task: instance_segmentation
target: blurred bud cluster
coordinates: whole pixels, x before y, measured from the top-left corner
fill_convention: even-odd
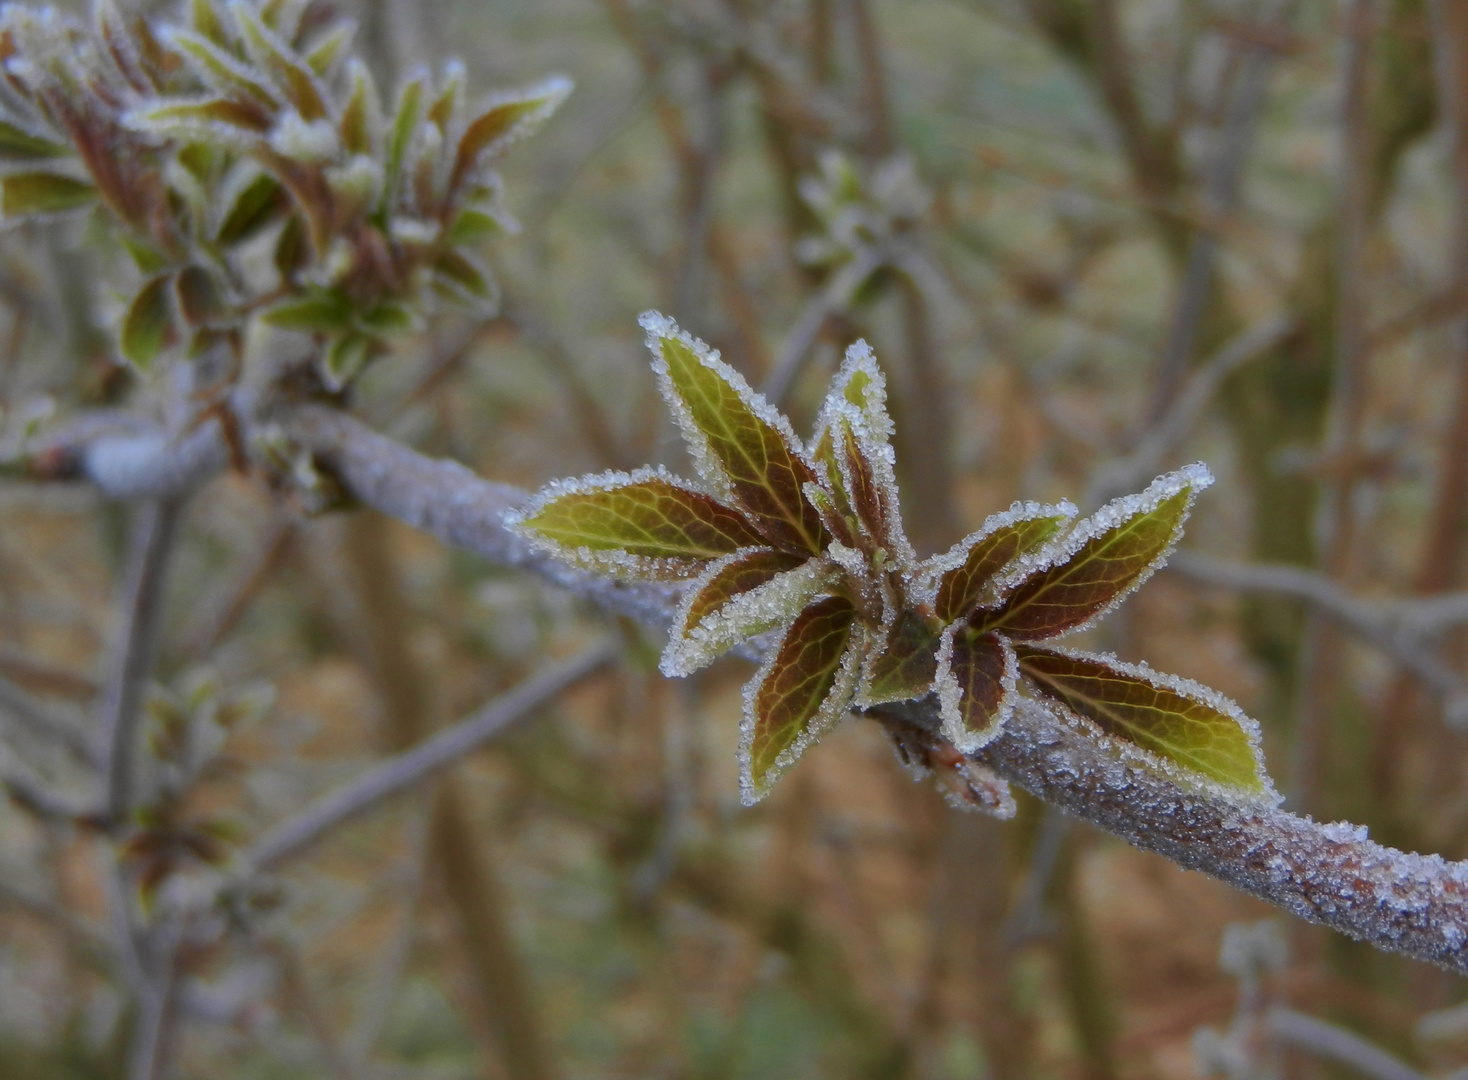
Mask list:
[[[152,21],[100,0],[87,22],[47,9],[8,5],[0,12],[0,210],[9,219],[101,208],[134,265],[117,340],[123,358],[145,374],[166,354],[203,363],[206,383],[229,384],[239,371],[251,318],[314,337],[321,381],[331,391],[347,384],[394,334],[412,329],[440,301],[490,314],[497,300],[494,282],[473,249],[487,236],[516,227],[502,205],[496,164],[511,145],[552,113],[571,88],[564,78],[468,104],[463,66],[450,61],[437,75],[419,71],[406,79],[388,110],[364,63],[349,53],[354,27],[309,0],[190,0],[178,21]]]
[[[821,155],[818,173],[804,178],[799,185],[800,195],[822,224],[823,232],[802,237],[796,245],[796,256],[804,265],[828,267],[852,261],[871,249],[886,246],[895,237],[915,227],[931,208],[931,194],[921,181],[911,158],[903,154],[890,157],[866,171],[843,152],[831,148]]]

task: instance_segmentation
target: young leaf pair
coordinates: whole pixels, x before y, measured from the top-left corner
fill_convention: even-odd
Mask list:
[[[1206,688],[1105,657],[1070,652],[1041,643],[1092,624],[1142,582],[1163,560],[1179,535],[1194,494],[1212,480],[1202,465],[1163,477],[1139,495],[1116,501],[1077,525],[1075,507],[1017,504],[945,554],[919,562],[902,531],[882,373],[864,342],[851,347],[821,409],[811,442],[802,444],[787,421],[710,350],[659,314],[642,319],[659,384],[683,432],[703,489],[656,468],[552,483],[509,523],[536,544],[581,568],[624,578],[689,582],[661,663],[666,675],[687,675],[742,642],[768,634],[773,641],[746,692],[740,759],[745,802],[762,799],[782,771],[850,709],[925,696],[936,689],[948,741],[970,753],[997,735],[1016,704],[1022,674],[1029,690],[1089,723],[1085,726],[1188,778],[1252,798],[1271,796],[1252,720]]]

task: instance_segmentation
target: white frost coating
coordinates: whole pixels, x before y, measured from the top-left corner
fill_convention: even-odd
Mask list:
[[[660,661],[660,669],[667,677],[682,677],[699,670],[742,641],[792,622],[813,599],[829,591],[839,578],[839,570],[825,559],[811,559],[800,566],[780,574],[756,589],[740,594],[723,606],[711,612],[683,635],[672,634]],[[685,620],[688,612],[680,607],[680,613]]]
[[[661,581],[690,577],[704,570],[705,560],[637,556],[619,549],[603,550],[582,546],[571,548],[545,537],[525,522],[562,497],[608,492],[656,479],[698,495],[706,495],[696,485],[675,476],[661,466],[640,468],[631,472],[611,471],[552,481],[521,507],[504,513],[501,520],[507,529],[526,540],[536,550],[553,556],[581,569],[602,573],[627,581]]]
[[[1075,518],[1079,512],[1076,506],[1067,499],[1057,504],[1043,504],[1031,501],[1015,501],[1007,510],[990,515],[977,530],[958,542],[946,552],[931,556],[920,563],[913,575],[911,588],[914,603],[932,603],[935,599],[943,577],[948,573],[963,566],[974,546],[1000,529],[1009,527],[1019,522],[1050,517]],[[1006,577],[1006,571],[1017,563],[1017,558],[995,575],[997,579]],[[1065,536],[1063,532],[1049,542],[1056,543]]]
[[[1017,702],[1019,669],[1016,654],[1008,641],[997,634],[1004,656],[1004,670],[1000,681],[1004,692],[994,715],[981,731],[973,731],[964,723],[962,705],[963,689],[952,669],[953,645],[956,632],[966,624],[957,621],[944,629],[936,656],[937,670],[934,686],[938,701],[942,735],[962,753],[971,754],[986,745],[999,735]]]
[[[876,436],[862,412],[848,402],[842,401],[833,409],[830,424],[844,423],[848,425],[859,450],[871,468],[874,481],[881,494],[884,513],[884,527],[891,542],[871,536],[872,545],[885,548],[892,565],[900,572],[910,572],[917,562],[915,551],[906,537],[902,524],[898,486],[895,474],[895,453],[889,442]],[[834,456],[842,482],[848,492],[856,490],[847,455],[838,447]]]
[[[841,406],[857,408],[845,398],[846,390],[854,375],[864,372],[871,380],[864,389],[864,401],[859,413],[865,420],[875,440],[884,443],[891,438],[895,429],[887,410],[886,381],[872,350],[865,340],[859,340],[848,347],[844,358],[818,413],[813,436],[809,446],[809,453],[813,458],[823,435],[830,429]]]
[[[1019,556],[1005,572],[995,578],[993,585],[995,600],[987,607],[996,609],[1013,589],[1037,573],[1067,562],[1090,540],[1123,524],[1133,517],[1153,510],[1162,502],[1184,490],[1188,491],[1187,501],[1170,538],[1150,564],[1121,592],[1084,622],[1066,630],[1061,636],[1080,633],[1090,628],[1115,609],[1165,563],[1181,536],[1197,493],[1213,484],[1214,478],[1205,464],[1199,462],[1158,477],[1142,492],[1113,500],[1037,551]]]
[[[887,652],[891,631],[896,622],[901,606],[887,579],[882,579],[881,614],[880,626],[873,628],[868,625],[869,641],[862,663],[858,685],[854,693],[854,708],[865,709],[890,702],[891,698],[876,700],[870,695],[875,665]]]
[[[1365,842],[1369,837],[1368,827],[1364,825],[1358,825],[1345,821],[1338,821],[1322,825],[1322,832],[1328,839],[1342,843],[1354,843]]]
[[[847,647],[830,690],[814,716],[793,743],[779,754],[761,786],[755,784],[752,772],[752,744],[756,728],[755,699],[759,689],[769,676],[784,644],[770,651],[754,677],[743,688],[744,707],[740,730],[741,738],[738,756],[740,775],[741,800],[744,806],[753,806],[767,796],[780,777],[823,735],[846,715],[851,706],[862,657],[867,647],[868,631],[858,622],[853,622]]]
[[[660,389],[683,435],[696,469],[703,480],[721,499],[730,500],[732,496],[731,482],[711,449],[707,438],[694,421],[692,413],[673,383],[660,344],[663,340],[677,341],[692,351],[702,366],[714,372],[732,387],[743,403],[762,421],[774,428],[785,441],[792,455],[814,470],[812,463],[786,417],[750,386],[740,373],[721,360],[719,352],[682,330],[672,318],[650,310],[639,316],[639,323],[646,332],[646,343],[653,356],[652,366]]]
[[[287,104],[279,89],[253,69],[240,61],[231,53],[219,47],[203,36],[179,27],[165,25],[159,27],[156,32],[163,43],[176,53],[203,83],[223,93],[233,92],[237,88],[219,77],[212,65],[226,70],[243,84],[257,87],[281,107]],[[207,54],[211,61],[207,63],[198,57],[197,53]]]
[[[310,165],[327,163],[336,160],[341,148],[337,133],[332,124],[323,119],[307,122],[294,109],[284,113],[269,133],[268,140],[270,147],[283,156],[299,163]]]
[[[1179,676],[1157,671],[1146,664],[1133,664],[1119,660],[1114,654],[1090,652],[1046,644],[1044,650],[1076,660],[1100,662],[1130,677],[1198,702],[1228,717],[1245,733],[1264,791],[1255,794],[1222,784],[1124,739],[1114,739],[1103,734],[1091,721],[1067,708],[1064,703],[1042,694],[1044,703],[1075,726],[1078,722],[1100,745],[1119,747],[1129,759],[1146,761],[1179,785],[1206,792],[1236,803],[1274,807],[1283,801],[1266,770],[1259,724],[1233,701],[1210,687]]]

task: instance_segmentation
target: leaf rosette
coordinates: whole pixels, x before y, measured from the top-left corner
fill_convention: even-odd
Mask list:
[[[667,676],[687,675],[756,638],[764,660],[745,690],[740,759],[745,803],[764,798],[779,775],[850,710],[935,695],[945,741],[968,755],[998,736],[1024,693],[1073,718],[1091,734],[1178,778],[1252,801],[1276,798],[1262,765],[1257,726],[1232,703],[1197,683],[1052,644],[1053,639],[1085,630],[1117,606],[1158,568],[1177,542],[1196,493],[1213,483],[1207,468],[1197,464],[1158,478],[1143,492],[1114,501],[1082,520],[1073,504],[1017,503],[946,552],[919,562],[902,529],[884,377],[864,341],[850,347],[819,412],[811,440],[802,444],[785,418],[705,345],[656,312],[642,317],[659,385],[685,439],[700,483],[683,480],[660,468],[601,474],[551,484],[507,522],[539,548],[585,570],[624,579],[682,584],[684,592],[660,666]]]

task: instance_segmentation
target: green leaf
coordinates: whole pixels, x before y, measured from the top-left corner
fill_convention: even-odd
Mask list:
[[[214,0],[189,0],[188,9],[188,21],[193,31],[203,38],[217,45],[226,45],[227,37]]]
[[[874,546],[884,552],[889,566],[904,571],[909,570],[917,559],[903,531],[892,452],[889,445],[872,434],[861,414],[853,406],[845,405],[841,415],[831,427],[834,443],[832,454],[841,480],[840,487],[867,541],[862,547],[869,548]]]
[[[1005,638],[992,633],[979,633],[959,623],[946,632],[939,652],[936,681],[944,736],[965,754],[978,749],[996,736],[1014,708],[1018,671],[1013,647]]]
[[[766,584],[781,574],[793,570],[802,564],[802,558],[765,547],[741,550],[719,560],[697,581],[691,586],[674,623],[677,632],[685,636],[709,616],[719,611],[737,596],[748,593]]]
[[[326,384],[332,391],[339,391],[358,376],[371,358],[374,344],[369,337],[359,334],[347,334],[333,341],[324,356],[323,365]]]
[[[301,217],[293,215],[286,222],[277,239],[273,259],[275,266],[284,282],[293,282],[298,271],[305,267],[310,258],[310,250],[305,223]]]
[[[151,276],[160,272],[168,266],[168,259],[149,244],[136,237],[123,234],[119,239],[122,245],[142,273]]]
[[[654,312],[642,316],[660,384],[690,447],[699,474],[748,514],[772,546],[797,553],[820,554],[828,538],[816,510],[805,498],[802,485],[816,481],[812,468],[800,455],[788,422],[707,346],[680,331],[674,322]]]
[[[318,78],[327,79],[340,61],[345,57],[355,35],[355,26],[349,22],[342,22],[327,31],[307,48],[304,57],[305,63]]]
[[[862,687],[858,694],[859,703],[863,708],[886,703],[925,697],[932,689],[937,673],[936,655],[940,644],[941,631],[933,627],[915,611],[903,610],[887,634],[884,647],[874,653],[865,665]]]
[[[1020,669],[1037,690],[1094,724],[1103,734],[1138,747],[1156,758],[1230,789],[1256,796],[1274,796],[1260,751],[1258,726],[1231,701],[1197,683],[1120,662],[1109,657],[1018,644],[1017,650]]]
[[[389,301],[380,303],[359,318],[359,325],[365,331],[375,336],[383,336],[408,332],[417,326],[418,320],[412,309],[405,304]]]
[[[390,210],[394,205],[400,179],[407,167],[407,161],[422,114],[424,93],[426,89],[424,78],[420,76],[405,83],[399,94],[393,120],[388,132],[383,205]]]
[[[456,60],[450,60],[445,66],[444,77],[438,93],[426,109],[425,119],[446,134],[459,115],[462,107],[466,75],[463,64]]]
[[[925,569],[937,582],[934,600],[935,613],[945,623],[955,621],[979,605],[991,580],[1020,555],[1032,551],[1051,539],[1072,520],[1076,512],[1072,505],[1045,506],[1034,503],[1015,503],[1008,511],[991,516],[979,530],[962,540],[948,552],[929,561]]]
[[[861,633],[853,634],[855,614],[851,601],[835,595],[808,607],[794,621],[781,643],[745,690],[746,706],[740,759],[743,802],[749,806],[766,796],[776,779],[826,730],[844,716],[850,706],[860,653]]]
[[[0,177],[0,214],[8,218],[36,214],[50,214],[72,210],[90,205],[96,200],[96,190],[91,184],[69,177],[48,173],[18,173]]]
[[[266,323],[287,330],[311,333],[337,333],[352,329],[353,309],[347,297],[339,290],[317,289],[300,298],[285,301],[266,311],[262,317]]]
[[[348,75],[351,91],[343,110],[340,128],[342,144],[348,153],[375,157],[383,135],[380,99],[374,82],[366,66],[354,58],[349,64]]]
[[[228,246],[247,239],[273,220],[289,203],[280,183],[268,174],[260,173],[237,189],[215,237],[218,243]]]
[[[231,10],[242,36],[246,51],[256,66],[269,73],[280,93],[295,109],[306,122],[327,118],[326,90],[309,67],[294,55],[288,44],[264,23],[248,3],[234,3]]]
[[[33,133],[10,121],[0,120],[0,159],[15,160],[32,160],[66,156],[71,153],[70,147]]]
[[[812,446],[818,445],[846,406],[854,408],[868,428],[871,437],[881,443],[889,440],[893,431],[893,425],[886,407],[887,396],[885,378],[872,351],[865,341],[857,341],[848,347],[841,366],[832,382],[817,419]]]
[[[490,273],[473,255],[463,250],[451,250],[443,252],[434,264],[432,283],[434,291],[444,299],[477,313],[488,316],[494,314],[498,305],[498,290]]]
[[[172,28],[167,35],[167,43],[183,57],[204,83],[225,94],[241,93],[272,110],[283,104],[283,100],[266,79],[261,78],[252,68],[206,37],[183,29]]]
[[[1022,566],[1019,581],[994,611],[981,611],[974,616],[977,629],[998,631],[1017,640],[1042,640],[1077,630],[1109,611],[1141,583],[1159,566],[1178,539],[1196,492],[1213,482],[1205,467],[1198,465],[1159,478],[1142,494],[1113,501],[1048,549],[1036,554],[1039,570]]]
[[[515,528],[577,566],[625,576],[675,580],[700,572],[706,562],[763,543],[759,535],[741,515],[659,470],[640,470],[635,473],[606,473],[550,485],[513,521]]]
[[[172,275],[162,273],[148,281],[131,302],[122,323],[120,334],[120,347],[123,357],[143,373],[149,371],[172,337],[172,313],[169,297]]]
[[[476,244],[490,237],[507,231],[503,219],[498,215],[479,208],[469,207],[460,212],[453,220],[446,235],[448,243],[455,246]]]
[[[468,124],[459,142],[447,190],[453,193],[485,163],[500,155],[512,143],[532,131],[552,115],[573,89],[569,79],[553,78],[515,95],[501,98]]]

